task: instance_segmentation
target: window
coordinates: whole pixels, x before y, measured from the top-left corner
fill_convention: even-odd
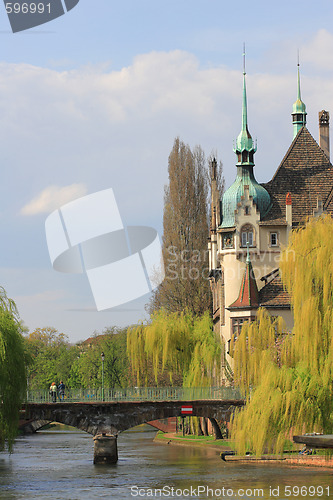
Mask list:
[[[270,235],[270,246],[278,246],[278,233],[274,232],[271,232]]]
[[[246,215],[250,215],[251,213],[250,208],[249,206],[245,206],[244,213]]]
[[[233,238],[233,234],[231,233],[226,233],[223,238],[223,248],[233,248],[234,246]]]
[[[242,228],[241,233],[241,246],[244,247],[246,247],[248,243],[250,247],[254,246],[254,230],[253,226],[247,224]]]
[[[245,318],[232,318],[232,331],[231,333],[235,341],[236,341],[240,333],[244,322],[247,321]]]

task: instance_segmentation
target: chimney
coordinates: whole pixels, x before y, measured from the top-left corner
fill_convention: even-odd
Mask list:
[[[287,240],[288,242],[289,235],[292,229],[292,201],[290,192],[288,192],[286,196],[286,212],[287,232]]]
[[[319,112],[319,145],[322,149],[328,158],[330,157],[329,130],[329,112],[327,111],[323,110]]]

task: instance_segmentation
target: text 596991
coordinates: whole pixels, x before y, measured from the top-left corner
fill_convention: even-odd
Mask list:
[[[30,3],[24,2],[26,3],[10,2],[6,2],[6,10],[8,14],[42,14],[46,13],[51,14],[51,3],[46,4],[42,3]]]

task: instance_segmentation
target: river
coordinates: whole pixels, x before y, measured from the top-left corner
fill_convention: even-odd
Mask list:
[[[216,450],[164,445],[152,442],[155,434],[147,425],[121,434],[118,439],[119,462],[112,466],[94,466],[92,462],[93,456],[93,441],[91,436],[81,432],[65,431],[45,431],[29,436],[23,436],[17,439],[13,454],[0,453],[0,500],[32,499],[57,500],[155,498],[171,498],[186,499],[190,498],[213,499],[233,498],[234,500],[263,498],[268,499],[321,499],[333,498],[333,470],[299,468],[299,467],[269,465],[242,465],[222,462]]]

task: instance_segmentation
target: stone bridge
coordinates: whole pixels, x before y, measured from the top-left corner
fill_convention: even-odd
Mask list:
[[[241,407],[245,404],[245,400],[205,400],[183,401],[154,401],[108,402],[32,403],[24,403],[22,418],[31,425],[33,431],[37,430],[48,422],[54,421],[75,427],[93,435],[102,434],[111,434],[116,435],[121,432],[141,424],[156,420],[181,416],[181,406],[193,406],[192,416],[205,417],[211,420],[213,424],[215,420],[229,421],[231,414],[236,407]]]

